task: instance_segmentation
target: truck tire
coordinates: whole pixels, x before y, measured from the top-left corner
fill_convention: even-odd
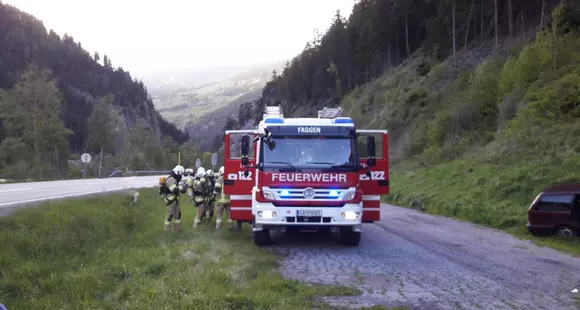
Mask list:
[[[355,247],[359,245],[361,238],[361,233],[350,230],[344,230],[340,232],[341,243],[344,245],[349,246],[355,246]]]
[[[271,240],[270,235],[268,230],[261,230],[263,231],[259,231],[253,232],[253,241],[255,245],[260,246],[266,246],[271,244]]]
[[[236,221],[236,228],[235,226],[236,231],[241,231],[242,229],[242,222],[240,221]]]

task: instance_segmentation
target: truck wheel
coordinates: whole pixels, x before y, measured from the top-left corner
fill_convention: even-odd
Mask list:
[[[270,235],[268,230],[261,230],[263,231],[259,231],[253,232],[253,241],[255,245],[262,246],[266,246],[271,244],[271,240]]]
[[[347,246],[358,246],[360,242],[361,238],[361,233],[350,230],[344,230],[340,232],[341,243]]]
[[[236,221],[236,231],[241,231],[242,229],[242,222],[240,221]]]

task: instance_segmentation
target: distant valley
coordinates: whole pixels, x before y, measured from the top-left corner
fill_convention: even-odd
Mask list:
[[[239,107],[242,103],[255,100],[260,96],[263,88],[270,78],[273,70],[280,72],[283,66],[283,62],[278,63],[270,63],[249,67],[185,70],[181,72],[166,72],[147,75],[141,77],[152,97],[157,110],[169,121],[175,124],[180,128],[196,127],[198,132],[192,133],[192,137],[201,134],[198,128],[210,126],[209,131],[222,130],[228,115],[236,115]]]

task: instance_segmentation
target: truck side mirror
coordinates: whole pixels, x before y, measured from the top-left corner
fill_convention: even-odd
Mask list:
[[[366,139],[366,144],[367,156],[368,156],[367,160],[367,164],[370,168],[371,167],[376,165],[376,157],[375,159],[376,153],[376,148],[375,141],[374,137],[369,135]]]
[[[247,135],[242,136],[241,147],[241,162],[242,166],[247,167],[249,163],[248,154],[249,156],[250,139],[249,135],[245,134]]]
[[[241,153],[242,157],[247,157],[249,154],[249,150],[250,138],[247,134],[243,136],[242,135],[241,148]]]

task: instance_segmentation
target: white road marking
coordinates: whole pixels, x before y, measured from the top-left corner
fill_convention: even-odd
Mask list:
[[[5,192],[10,192],[21,191],[25,191],[34,190],[34,188],[17,188],[13,189],[5,190],[0,190],[0,193]]]
[[[4,203],[0,203],[0,208],[5,208],[11,206],[25,203],[36,202],[46,200],[50,200],[62,198],[66,198],[78,196],[88,195],[96,193],[101,193],[107,190],[97,190],[99,191],[94,191],[77,193],[64,195],[54,196],[41,198],[26,200],[14,202]]]

